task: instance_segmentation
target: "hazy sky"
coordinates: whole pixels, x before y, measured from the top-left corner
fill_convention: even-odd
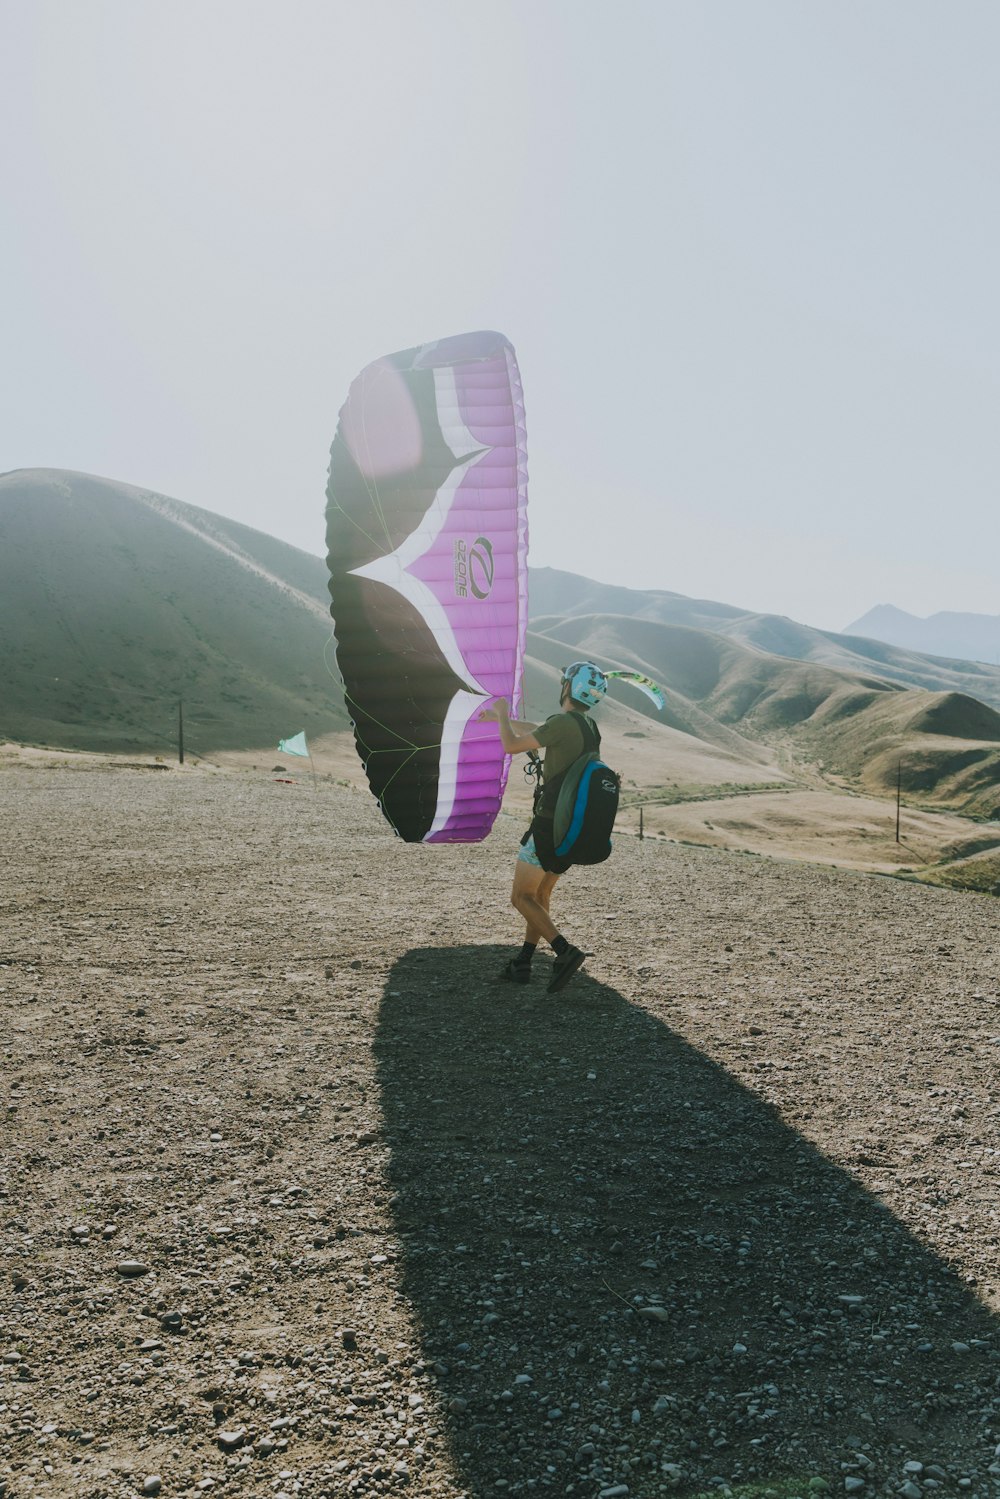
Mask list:
[[[879,601],[925,614],[944,608],[1000,613],[1000,206],[1000,6],[989,0],[222,0],[0,0],[0,467],[65,466],[154,488],[322,553],[325,473],[338,410],[354,374],[377,355],[480,326],[503,330],[519,352],[528,412],[532,561],[619,583],[679,590],[838,629]]]

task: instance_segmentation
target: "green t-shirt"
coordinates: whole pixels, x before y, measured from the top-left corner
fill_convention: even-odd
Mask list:
[[[557,712],[535,729],[533,737],[545,751],[543,765],[543,798],[539,810],[541,816],[554,816],[555,806],[550,804],[548,792],[556,781],[584,752],[593,748],[596,737],[584,722],[584,715],[570,710]],[[554,788],[557,796],[558,785]]]

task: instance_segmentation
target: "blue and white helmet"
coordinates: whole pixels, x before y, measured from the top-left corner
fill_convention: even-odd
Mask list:
[[[596,707],[607,692],[608,682],[604,673],[593,663],[580,660],[563,669],[563,682],[569,686],[571,698],[576,702],[589,708]]]

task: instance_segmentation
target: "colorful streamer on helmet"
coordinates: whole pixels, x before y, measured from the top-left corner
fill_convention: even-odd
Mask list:
[[[603,673],[610,680],[620,680],[628,683],[636,687],[646,695],[656,706],[661,711],[665,710],[666,700],[662,688],[647,676],[637,672],[621,670],[614,670]]]

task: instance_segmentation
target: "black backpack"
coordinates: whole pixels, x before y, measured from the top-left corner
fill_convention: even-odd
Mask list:
[[[600,757],[600,734],[595,724],[579,715],[574,715],[584,737],[585,750],[559,778],[553,818],[553,838],[556,857],[565,868],[575,864],[597,864],[607,859],[612,852],[611,837],[619,802],[620,778]]]

